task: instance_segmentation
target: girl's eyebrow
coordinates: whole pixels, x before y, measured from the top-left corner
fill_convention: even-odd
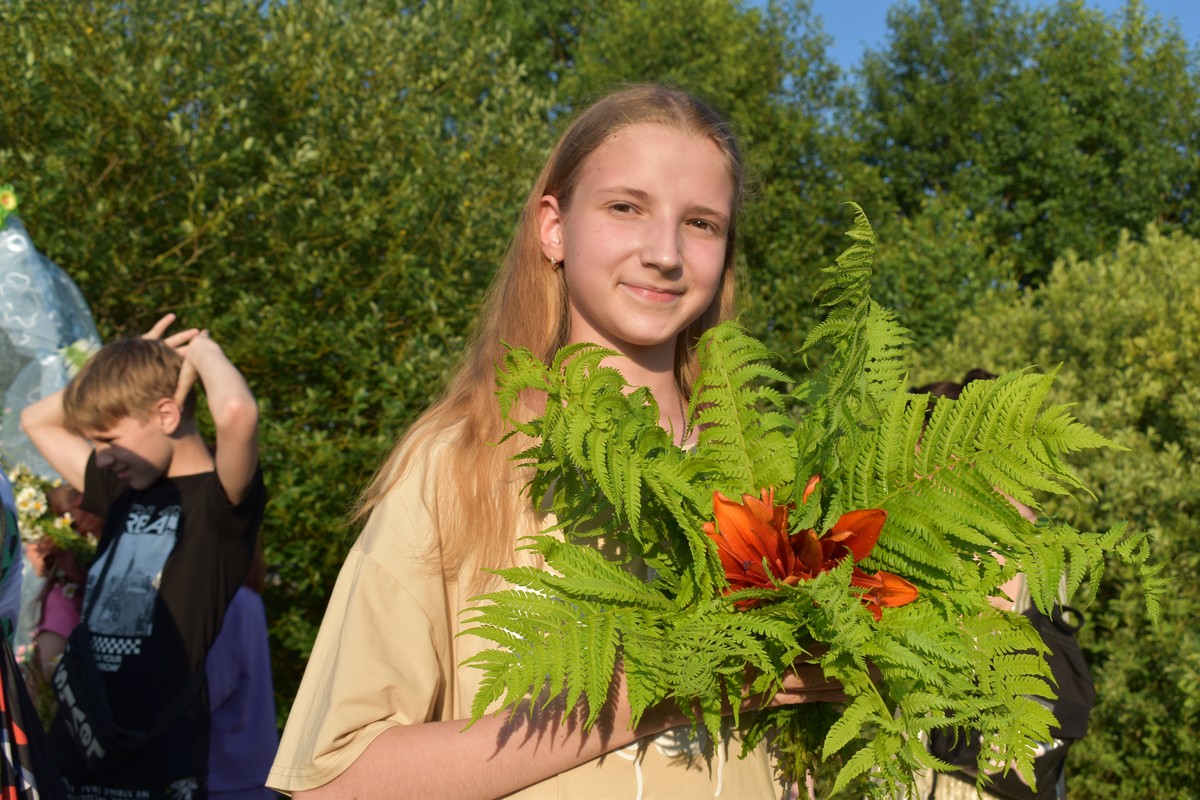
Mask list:
[[[729,214],[720,211],[705,205],[698,205],[691,208],[692,213],[704,217],[709,217],[714,219],[723,225],[727,225],[729,221]]]
[[[650,198],[650,193],[644,190],[632,187],[620,185],[600,187],[597,191],[602,194],[623,195],[631,196],[636,199],[642,202],[647,202]]]
[[[600,187],[598,193],[605,194],[629,196],[640,202],[645,203],[650,200],[650,193],[642,189],[619,185]],[[703,204],[699,204],[688,207],[689,213],[714,218],[723,224],[727,224],[729,220],[729,214]]]

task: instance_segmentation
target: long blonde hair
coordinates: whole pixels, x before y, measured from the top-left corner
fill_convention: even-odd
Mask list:
[[[736,222],[744,191],[744,165],[732,128],[709,107],[685,92],[654,85],[633,85],[608,95],[582,112],[560,138],[524,204],[514,237],[485,298],[477,329],[443,396],[425,411],[397,444],[359,503],[358,519],[369,514],[434,440],[444,437],[445,453],[435,466],[426,500],[438,531],[441,567],[452,574],[470,559],[479,566],[499,567],[511,562],[518,520],[533,513],[520,491],[527,479],[510,459],[522,445],[512,439],[503,446],[495,445],[506,431],[495,395],[495,372],[507,345],[525,348],[549,361],[569,337],[568,297],[561,271],[553,269],[542,251],[538,229],[538,207],[543,196],[554,196],[564,211],[568,208],[584,159],[619,130],[634,124],[659,124],[714,141],[725,158],[735,192],[722,277],[713,303],[676,338],[676,381],[686,397],[697,374],[695,343],[705,330],[733,315]]]

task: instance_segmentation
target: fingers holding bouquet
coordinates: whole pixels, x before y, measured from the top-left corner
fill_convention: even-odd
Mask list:
[[[796,659],[781,677],[773,692],[756,694],[752,691],[753,674],[748,670],[745,684],[743,710],[752,710],[799,705],[809,703],[847,703],[850,699],[845,686],[840,680],[828,676],[819,661],[824,652],[824,647],[816,647],[811,651]],[[871,681],[878,682],[882,676],[875,664],[868,664],[868,674]]]
[[[848,698],[843,685],[840,681],[827,677],[820,665],[805,661],[797,661],[783,676],[779,690],[766,702],[766,707],[774,707],[816,702],[837,703],[847,702]]]
[[[849,701],[844,686],[839,680],[827,676],[814,653],[806,653],[791,664],[775,682],[764,689],[764,676],[753,667],[746,666],[742,683],[740,711],[752,711],[814,703],[843,703]]]

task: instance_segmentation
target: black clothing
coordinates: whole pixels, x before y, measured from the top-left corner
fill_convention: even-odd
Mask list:
[[[237,507],[228,502],[215,471],[173,478],[161,477],[145,490],[134,490],[112,473],[96,467],[94,454],[86,466],[83,508],[106,517],[96,560],[89,572],[84,604],[86,618],[92,633],[92,652],[103,677],[116,722],[133,730],[150,730],[158,713],[192,685],[193,677],[204,670],[206,655],[219,630],[229,603],[244,579],[253,555],[267,497],[259,468],[243,500]],[[207,693],[203,689],[143,752],[98,774],[86,775],[60,714],[50,728],[61,772],[73,783],[76,797],[145,800],[161,797],[204,797],[209,729]],[[97,584],[108,560],[112,561],[102,585]]]

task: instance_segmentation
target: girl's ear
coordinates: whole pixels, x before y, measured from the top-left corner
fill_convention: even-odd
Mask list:
[[[564,261],[564,248],[562,242],[562,214],[559,204],[558,199],[550,195],[544,195],[541,200],[538,209],[538,221],[539,237],[542,251],[546,258],[553,263],[559,263]]]
[[[182,418],[181,409],[174,399],[165,397],[158,400],[154,406],[153,417],[158,423],[162,431],[169,436],[174,434],[179,428]]]

